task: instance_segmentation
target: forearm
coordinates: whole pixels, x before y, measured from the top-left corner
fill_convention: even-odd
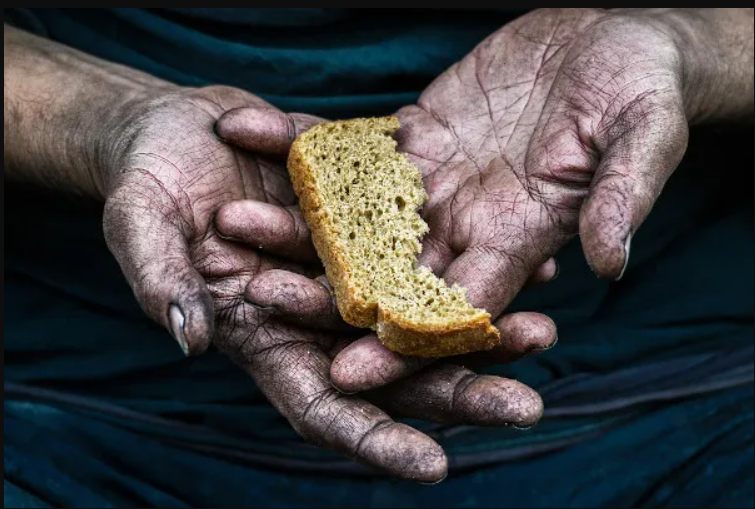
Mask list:
[[[119,144],[128,142],[128,135],[116,137],[112,133],[121,132],[127,122],[131,104],[171,85],[141,72],[103,61],[54,42],[40,38],[5,25],[4,32],[4,178],[38,184],[101,198],[104,194],[103,169],[111,163]]]
[[[755,112],[753,80],[753,8],[718,8],[690,9],[658,9],[645,11],[655,19],[671,29],[677,39],[683,58],[683,70],[685,105],[690,123],[695,124],[712,121],[745,120],[752,121]]]

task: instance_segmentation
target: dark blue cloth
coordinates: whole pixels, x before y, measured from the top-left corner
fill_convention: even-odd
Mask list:
[[[655,407],[577,446],[564,448],[539,457],[507,462],[497,462],[475,470],[454,475],[434,488],[377,477],[328,474],[328,461],[323,461],[320,471],[296,472],[242,459],[230,453],[187,448],[184,444],[50,405],[5,402],[4,475],[25,487],[31,478],[33,491],[50,503],[63,506],[200,507],[634,507],[751,507],[753,496],[753,392],[751,387]]]
[[[453,477],[433,490],[387,479],[302,443],[246,377],[216,352],[187,361],[164,331],[144,317],[103,242],[100,205],[11,185],[4,196],[11,220],[6,222],[4,463],[6,506],[34,505],[33,497],[53,505],[219,505],[520,506],[585,505],[752,506],[753,222],[753,169],[751,129],[694,132],[689,154],[634,241],[629,271],[620,284],[596,279],[589,271],[576,241],[559,256],[561,275],[556,282],[523,293],[512,307],[550,313],[561,328],[558,348],[499,370],[542,389],[549,415],[533,432],[422,425],[448,449]],[[321,9],[257,10],[184,9],[114,10],[16,10],[5,13],[18,25],[100,57],[126,64],[185,85],[229,84],[255,92],[280,107],[336,118],[389,113],[414,99],[431,80],[513,16],[508,11],[365,11]]]

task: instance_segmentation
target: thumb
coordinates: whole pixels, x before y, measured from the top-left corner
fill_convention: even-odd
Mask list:
[[[285,156],[296,137],[310,128],[326,120],[310,115],[296,113],[288,114],[276,109],[268,108],[243,107],[231,110],[222,115],[215,124],[215,133],[226,142],[246,149],[272,155]]]
[[[318,258],[307,226],[297,207],[286,207],[250,200],[240,200],[224,204],[217,212],[215,220],[217,231],[223,238],[247,244],[256,249],[263,250],[277,256],[305,263],[317,262]]]
[[[499,316],[539,268],[548,261],[560,246],[560,231],[553,226],[540,200],[521,198],[529,195],[522,178],[504,158],[494,158],[478,177],[467,181],[466,186],[457,193],[455,201],[456,207],[450,210],[454,225],[450,242],[460,255],[448,265],[443,277],[448,284],[457,284],[467,290],[467,298],[473,306],[484,309],[494,317]]]
[[[475,307],[484,309],[494,317],[498,317],[520,291],[528,280],[532,272],[542,264],[542,260],[529,257],[536,255],[522,254],[515,251],[516,247],[486,246],[472,246],[459,256],[449,267],[443,277],[449,285],[458,284],[466,289],[469,302]]]
[[[201,353],[207,349],[213,337],[214,317],[214,304],[204,279],[195,269],[190,258],[184,227],[177,218],[173,203],[161,187],[132,183],[120,185],[107,200],[103,220],[105,237],[109,248],[119,263],[141,306],[150,317],[167,328],[173,335],[186,355]]]
[[[681,106],[671,105],[651,105],[638,102],[629,106],[596,140],[601,156],[587,197],[581,209],[579,221],[580,236],[586,259],[598,276],[621,279],[628,265],[632,236],[636,232],[652,209],[666,182],[679,163],[686,149],[688,138],[688,124]]]
[[[422,250],[418,258],[418,264],[427,267],[436,275],[441,276],[445,273],[454,260],[456,254],[443,236],[439,235],[431,228],[430,232],[423,238],[422,246]],[[549,282],[555,279],[559,273],[559,267],[557,262],[554,258],[550,258],[529,274],[526,283],[527,287]]]
[[[453,261],[455,254],[445,237],[443,232],[431,227],[429,231],[422,240],[422,249],[418,257],[418,264],[428,268],[435,274],[439,276],[443,274],[449,265]]]

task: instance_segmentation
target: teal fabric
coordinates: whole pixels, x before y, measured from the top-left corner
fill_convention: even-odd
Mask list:
[[[5,404],[5,476],[31,486],[55,506],[125,507],[580,507],[750,507],[753,499],[753,390],[749,387],[701,399],[688,400],[658,408],[578,447],[567,448],[541,457],[514,462],[498,463],[460,475],[456,474],[434,488],[372,476],[350,477],[314,472],[296,474],[188,449],[180,444],[44,404]],[[14,499],[6,499],[6,507],[13,507]]]
[[[510,430],[425,427],[448,449],[456,476],[434,489],[388,480],[302,443],[245,376],[217,352],[187,361],[166,333],[143,316],[102,238],[100,205],[9,184],[5,197],[11,220],[6,222],[4,403],[6,506],[24,503],[17,496],[27,492],[53,505],[324,505],[414,506],[685,505],[752,505],[752,393],[751,384],[753,329],[753,165],[750,128],[739,131],[694,132],[689,154],[634,241],[629,271],[621,283],[599,280],[587,269],[577,241],[560,253],[561,275],[556,282],[523,293],[512,308],[548,312],[560,326],[560,342],[556,349],[497,370],[542,389],[551,412],[540,427],[523,435]],[[517,13],[512,11],[423,11],[303,9],[33,10],[6,10],[6,18],[25,28],[85,51],[185,85],[226,84],[250,90],[282,108],[335,118],[389,113],[413,100],[432,79]]]
[[[250,90],[285,110],[304,111],[333,118],[386,113],[414,101],[423,87],[488,35],[512,18],[509,12],[457,12],[450,16],[441,10],[275,9],[269,12],[251,9],[211,10],[212,14],[186,9],[159,11],[132,9],[82,11],[40,10],[28,14],[40,32],[97,56],[129,65],[174,82],[194,86],[220,83]]]

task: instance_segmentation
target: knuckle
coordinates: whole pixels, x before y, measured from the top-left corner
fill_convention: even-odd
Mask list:
[[[319,391],[308,397],[305,401],[304,409],[299,411],[292,419],[292,424],[296,430],[302,437],[315,444],[322,445],[332,441],[333,436],[327,436],[328,430],[332,430],[337,421],[343,423],[342,406],[340,400],[344,397],[331,389]]]
[[[451,412],[457,412],[462,411],[462,409],[468,408],[471,401],[470,396],[473,396],[473,392],[469,390],[477,381],[479,377],[476,373],[469,372],[461,376],[456,382],[450,400],[450,408]]]

